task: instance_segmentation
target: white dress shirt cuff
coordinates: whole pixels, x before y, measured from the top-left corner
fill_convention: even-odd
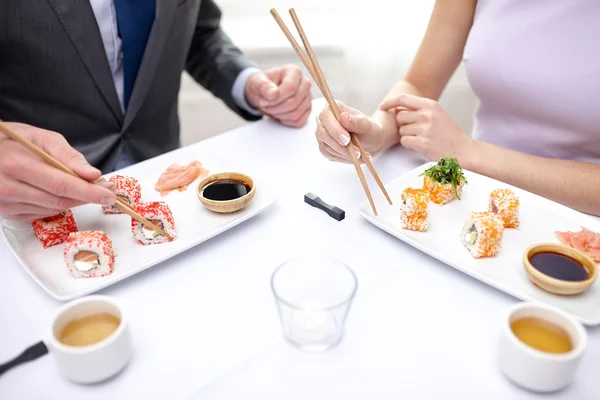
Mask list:
[[[234,82],[232,89],[232,96],[235,102],[239,107],[248,112],[259,117],[261,113],[247,102],[245,95],[245,89],[246,83],[249,77],[255,73],[262,72],[261,70],[255,67],[249,67],[244,69],[239,73]]]

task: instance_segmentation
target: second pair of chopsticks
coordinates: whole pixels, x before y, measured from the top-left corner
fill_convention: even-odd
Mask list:
[[[326,99],[336,119],[340,121],[341,112],[337,103],[333,97],[313,50],[308,40],[297,15],[294,9],[290,9],[289,12],[296,28],[306,49],[307,56],[297,42],[275,9],[271,9],[270,12],[296,52],[298,56],[313,79]],[[349,131],[351,141],[359,150],[364,161],[391,206],[392,201],[376,171],[371,161],[357,136]],[[348,151],[373,211],[376,216],[378,215],[376,208],[359,161],[354,151],[353,147],[349,142],[348,147]]]
[[[9,138],[17,142],[39,157],[48,164],[60,170],[77,178],[83,179],[73,171],[61,162],[37,146],[26,139],[16,132],[11,130],[8,126],[0,122],[0,132],[4,133]],[[118,197],[114,206],[118,208],[119,210],[135,219],[146,227],[163,235],[171,240],[174,240],[172,236],[145,218],[134,211],[128,203]]]

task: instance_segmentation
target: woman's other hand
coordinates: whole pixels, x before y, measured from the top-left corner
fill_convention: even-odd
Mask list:
[[[382,111],[396,110],[396,120],[399,126],[400,142],[403,146],[415,150],[429,159],[436,161],[444,157],[456,157],[462,164],[468,156],[475,141],[460,128],[438,102],[430,99],[403,93],[385,99],[380,105]]]

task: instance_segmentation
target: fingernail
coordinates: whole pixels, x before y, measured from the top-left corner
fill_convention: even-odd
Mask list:
[[[102,205],[108,205],[106,206],[114,205],[116,201],[115,197],[109,196],[110,197],[105,197],[102,201]]]
[[[355,151],[357,159],[360,159],[361,155],[360,151],[356,150]]]
[[[340,135],[340,142],[345,146],[349,144],[350,140],[350,139],[349,135],[345,134],[341,134],[343,135]]]
[[[83,167],[86,171],[86,172],[93,173],[99,172],[100,171],[96,168],[87,163],[85,163],[84,162]]]

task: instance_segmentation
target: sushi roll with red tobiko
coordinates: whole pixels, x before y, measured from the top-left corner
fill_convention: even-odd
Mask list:
[[[33,220],[31,223],[33,230],[44,248],[48,248],[62,243],[66,241],[70,233],[79,231],[71,210],[67,210],[64,212],[50,217]]]
[[[98,231],[84,231],[70,234],[65,244],[64,251],[64,258],[66,263],[74,278],[80,278],[99,277],[108,275],[112,273],[114,264],[115,257],[112,246],[112,241],[104,232]]]

